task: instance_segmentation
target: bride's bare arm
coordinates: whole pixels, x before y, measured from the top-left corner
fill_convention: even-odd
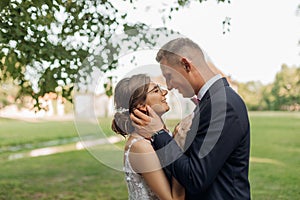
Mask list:
[[[184,199],[185,197],[185,190],[183,186],[181,185],[180,184],[173,176],[172,178],[172,197],[176,199]]]
[[[170,185],[162,169],[158,158],[151,144],[145,140],[141,140],[133,144],[130,152],[129,157],[132,168],[138,173],[140,173],[144,178],[146,182],[153,192],[162,200],[184,200],[184,193],[182,193],[183,188],[181,187],[177,181],[173,181],[171,189]]]

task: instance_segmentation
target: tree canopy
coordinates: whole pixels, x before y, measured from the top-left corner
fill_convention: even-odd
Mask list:
[[[148,26],[142,23],[130,23],[126,20],[127,14],[119,11],[116,5],[119,1],[93,0],[46,0],[42,1],[38,0],[1,0],[0,5],[0,80],[2,83],[9,79],[16,85],[20,86],[18,96],[29,95],[36,99],[46,93],[55,92],[59,86],[61,88],[62,96],[71,101],[75,80],[81,78],[87,81],[89,72],[95,68],[101,69],[102,73],[117,67],[117,62],[115,58],[121,50],[119,44],[114,43],[111,37],[117,28],[121,28],[127,36],[121,41],[136,41],[126,48],[136,49],[142,40],[149,45],[154,45],[157,34],[147,34]],[[171,13],[189,5],[194,0],[177,0],[170,6],[166,7],[163,11],[171,20]],[[133,6],[137,1],[132,0],[124,1]],[[230,3],[230,0],[213,0],[219,2]],[[88,60],[88,67],[82,68],[85,61]],[[167,29],[162,29],[158,31],[168,34]],[[96,55],[97,52],[97,59],[89,55]],[[203,3],[203,0],[199,0],[195,2]]]
[[[283,64],[280,71],[276,75],[274,80],[271,84],[264,85],[258,81],[252,81],[245,83],[238,83],[238,92],[243,98],[249,110],[279,110],[300,111],[300,67],[292,66],[289,67],[285,64]]]

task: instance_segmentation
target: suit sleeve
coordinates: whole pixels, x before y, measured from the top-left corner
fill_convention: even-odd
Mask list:
[[[194,120],[192,126],[196,126],[188,133],[186,144],[188,144],[187,151],[183,153],[174,140],[165,133],[158,135],[153,142],[153,145],[157,152],[163,167],[166,167],[179,182],[191,193],[200,192],[205,190],[209,187],[228,158],[245,135],[245,131],[241,124],[239,117],[235,109],[227,104],[227,106],[220,107],[216,106],[214,111],[212,111],[212,106],[203,106],[203,108],[200,112],[195,114],[195,117],[199,117],[199,120]]]

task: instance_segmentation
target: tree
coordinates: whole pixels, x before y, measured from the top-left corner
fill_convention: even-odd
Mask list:
[[[90,80],[89,74],[96,68],[103,72],[113,69],[117,67],[117,57],[126,41],[134,41],[127,48],[134,50],[143,42],[150,46],[154,44],[158,33],[170,34],[166,29],[161,29],[155,34],[146,33],[149,27],[142,23],[131,24],[126,21],[126,13],[121,13],[114,4],[109,1],[103,0],[47,0],[43,1],[37,0],[1,0],[0,5],[0,81],[3,82],[11,77],[14,83],[20,84],[20,90],[18,96],[26,95],[30,95],[38,101],[38,97],[50,92],[54,92],[58,86],[62,87],[62,96],[71,101],[75,80],[80,78],[87,82]],[[171,17],[171,13],[189,5],[194,0],[178,0],[166,10],[169,19]],[[117,27],[121,27],[126,35],[122,40],[122,44],[117,44],[112,40],[111,35],[115,32]],[[225,2],[230,3],[230,0],[215,0],[218,2]],[[134,6],[135,1],[130,0],[129,3]],[[101,47],[100,50],[97,51],[96,47]],[[200,0],[197,2],[201,3],[204,1]],[[229,23],[228,19],[224,24]]]
[[[264,109],[263,96],[264,85],[261,82],[257,81],[248,81],[250,82],[243,83],[239,83],[238,86],[238,91],[241,96],[244,100],[249,110],[260,110]]]
[[[295,110],[295,107],[299,107],[300,105],[300,70],[299,66],[298,68],[294,66],[292,67],[288,67],[287,65],[283,64],[281,68],[281,71],[276,74],[275,80],[272,86],[271,90],[269,90],[270,93],[268,98],[266,98],[266,99],[273,109],[278,110]]]
[[[14,84],[12,79],[8,79],[3,82],[2,83],[0,89],[0,109],[6,106],[11,104],[15,104],[16,97],[20,88],[20,87],[15,84]]]

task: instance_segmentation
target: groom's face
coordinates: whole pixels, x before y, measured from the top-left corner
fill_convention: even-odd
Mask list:
[[[160,65],[163,76],[165,77],[168,88],[168,90],[177,89],[179,93],[181,93],[183,97],[189,98],[194,96],[194,91],[190,83],[189,79],[190,79],[189,75],[184,68],[184,67],[180,62],[176,63],[170,63],[165,59],[160,60]]]

